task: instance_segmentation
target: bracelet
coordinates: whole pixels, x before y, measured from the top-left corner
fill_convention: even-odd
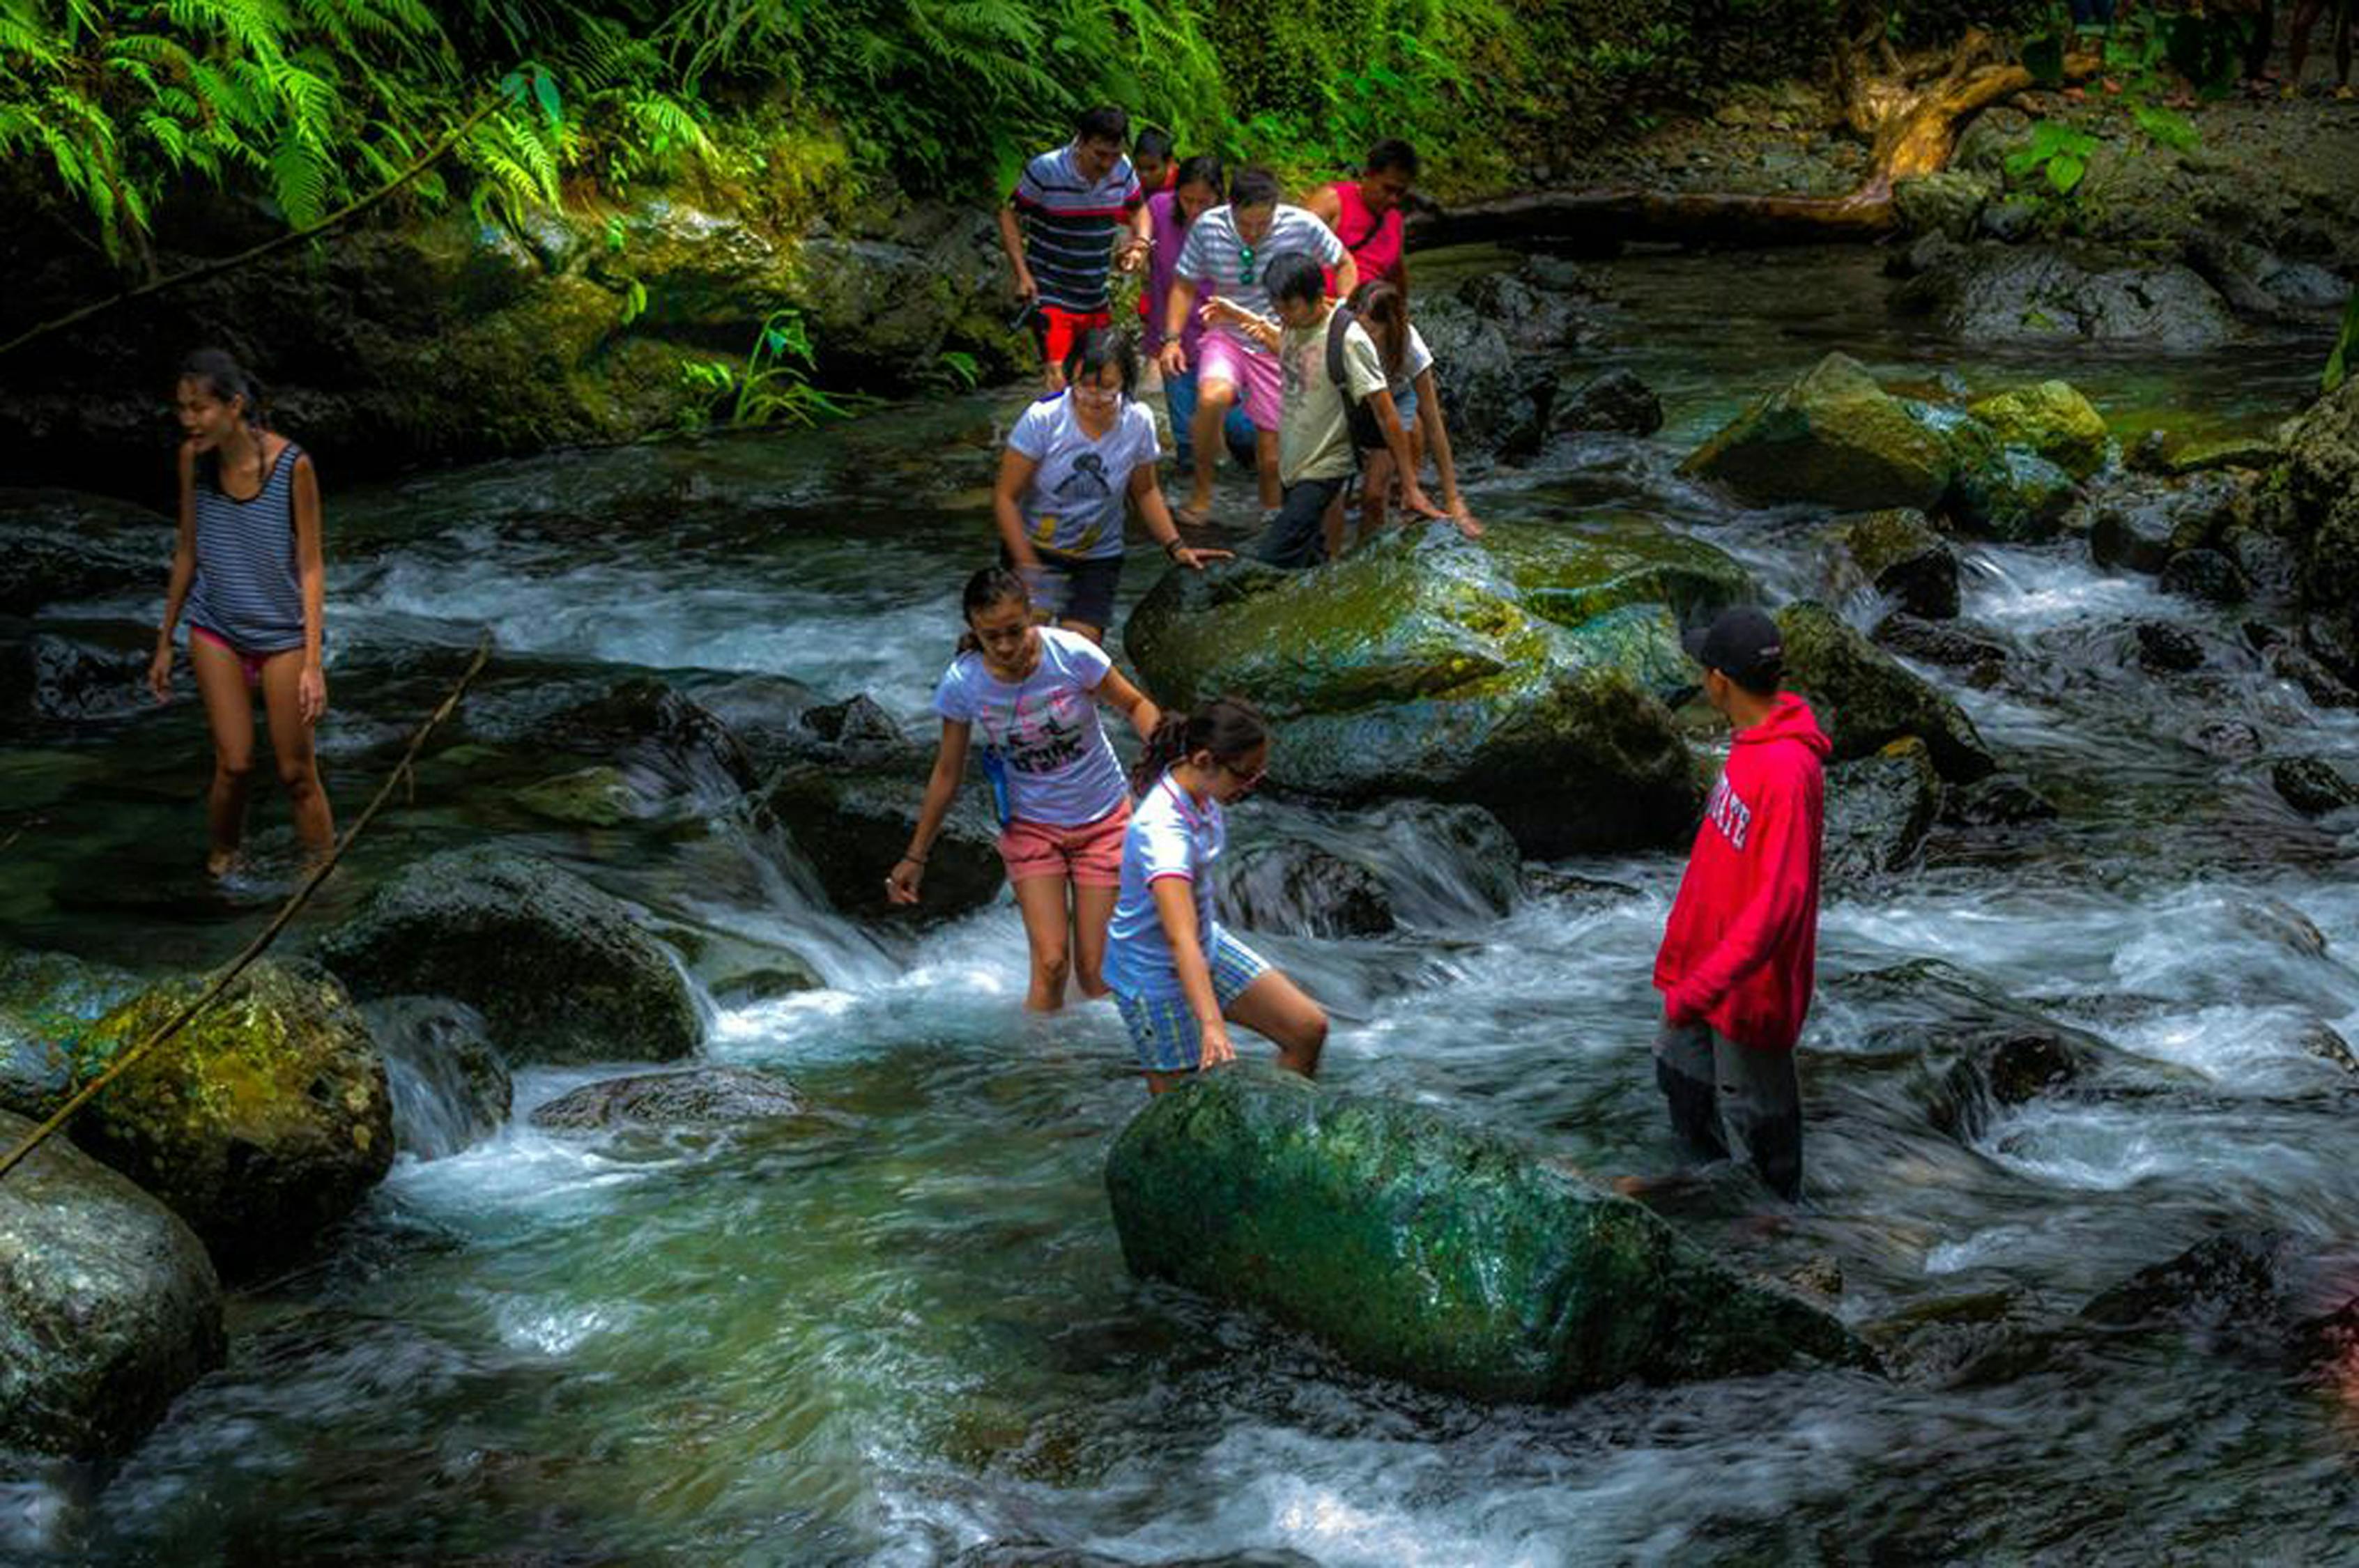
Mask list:
[[[1178,551],[1187,548],[1183,539],[1176,536],[1164,543],[1164,548],[1168,556],[1175,558]]]
[[[906,855],[901,857],[902,861],[921,866],[926,864],[927,858],[924,855]]]

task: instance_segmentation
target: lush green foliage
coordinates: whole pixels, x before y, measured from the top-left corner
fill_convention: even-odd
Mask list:
[[[705,399],[694,424],[699,428],[716,424],[732,429],[754,429],[782,421],[806,425],[852,413],[864,400],[854,395],[831,394],[812,385],[808,377],[815,361],[815,347],[798,311],[780,310],[766,318],[742,365],[717,360],[691,361],[681,368],[686,387]]]

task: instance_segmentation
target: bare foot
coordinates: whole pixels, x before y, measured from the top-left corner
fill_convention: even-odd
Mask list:
[[[1182,527],[1201,528],[1208,525],[1210,517],[1211,503],[1209,497],[1202,498],[1191,497],[1188,502],[1173,506],[1171,509],[1175,521]]]
[[[207,875],[218,880],[227,877],[238,868],[240,858],[239,851],[216,849],[209,852],[206,862]]]

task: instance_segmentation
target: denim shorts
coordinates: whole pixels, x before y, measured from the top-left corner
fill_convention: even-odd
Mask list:
[[[1142,1069],[1158,1073],[1195,1071],[1201,1059],[1201,1027],[1185,996],[1177,993],[1168,996],[1130,995],[1117,989],[1114,996]],[[1266,961],[1221,926],[1208,954],[1215,996],[1223,1010],[1270,967]]]

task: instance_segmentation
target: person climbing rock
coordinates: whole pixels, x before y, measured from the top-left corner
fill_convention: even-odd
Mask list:
[[[1419,160],[1410,143],[1388,138],[1370,147],[1357,180],[1339,180],[1319,188],[1305,198],[1302,206],[1328,224],[1353,256],[1359,282],[1386,281],[1405,294],[1409,290],[1404,231],[1405,203],[1419,170]],[[1338,285],[1338,297],[1347,297],[1353,290]]]
[[[332,815],[313,754],[314,731],[328,704],[323,663],[325,573],[320,487],[310,458],[296,443],[269,428],[261,387],[231,354],[208,348],[188,357],[176,386],[176,407],[184,439],[179,453],[179,536],[147,684],[158,702],[169,700],[175,626],[186,614],[189,659],[214,742],[215,764],[209,797],[209,873],[221,877],[234,869],[240,854],[254,763],[253,690],[261,691],[277,776],[288,800],[297,835],[308,856],[323,857],[334,844]]]
[[[1001,831],[998,846],[1026,930],[1031,964],[1027,1007],[1037,1011],[1059,1010],[1073,980],[1086,998],[1106,994],[1101,974],[1131,806],[1122,770],[1099,720],[1100,703],[1124,716],[1142,736],[1151,735],[1161,718],[1158,706],[1119,672],[1094,642],[1065,630],[1037,626],[1024,580],[1005,567],[990,567],[971,575],[961,596],[966,630],[935,691],[933,705],[942,725],[938,752],[908,849],[886,876],[888,902],[908,906],[919,901],[926,861],[961,782],[974,730],[980,727]]]
[[[1251,315],[1227,298],[1214,300],[1211,319],[1265,345],[1281,362],[1284,385],[1280,462],[1283,503],[1253,551],[1259,560],[1289,568],[1314,565],[1325,558],[1325,521],[1330,506],[1340,500],[1357,463],[1350,419],[1353,403],[1364,404],[1400,477],[1405,507],[1430,517],[1445,516],[1423,495],[1375,343],[1357,321],[1343,321],[1338,354],[1330,354],[1330,323],[1339,307],[1325,297],[1321,269],[1309,256],[1286,255],[1272,262],[1264,282],[1278,313],[1276,321]],[[1341,380],[1331,371],[1340,362]]]
[[[1080,114],[1071,143],[1032,158],[997,216],[1003,247],[1012,269],[1016,289],[1040,343],[1044,377],[1050,390],[1060,389],[1066,355],[1081,333],[1111,325],[1109,274],[1117,258],[1124,270],[1136,269],[1146,258],[1149,239],[1144,226],[1143,191],[1123,147],[1128,134],[1128,115],[1119,107],[1100,106]]]
[[[1832,747],[1803,699],[1781,691],[1783,637],[1774,619],[1756,607],[1725,609],[1706,627],[1689,635],[1689,650],[1702,667],[1703,694],[1735,731],[1728,760],[1711,793],[1655,965],[1654,985],[1662,995],[1665,1015],[1652,1051],[1673,1129],[1695,1153],[1750,1162],[1771,1189],[1790,1201],[1800,1192],[1802,1129],[1794,1051],[1813,993],[1824,795],[1822,764]]]
[[[1148,528],[1175,563],[1196,570],[1229,552],[1192,550],[1180,539],[1155,474],[1160,449],[1152,415],[1133,395],[1138,367],[1125,336],[1099,327],[1072,344],[1062,368],[1065,387],[1030,405],[1010,431],[993,499],[1005,560],[1030,580],[1036,596],[1063,627],[1101,644],[1112,615],[1125,556],[1125,499],[1135,501]]]
[[[1328,1017],[1317,1003],[1219,921],[1214,908],[1213,865],[1226,845],[1223,811],[1253,789],[1267,770],[1272,740],[1260,713],[1240,700],[1217,699],[1187,714],[1167,714],[1154,729],[1131,776],[1138,799],[1123,843],[1119,891],[1110,926],[1105,974],[1151,1093],[1159,1094],[1197,1073],[1234,1060],[1231,1021],[1260,1033],[1279,1046],[1279,1064],[1308,1076],[1315,1073],[1328,1030]]]

